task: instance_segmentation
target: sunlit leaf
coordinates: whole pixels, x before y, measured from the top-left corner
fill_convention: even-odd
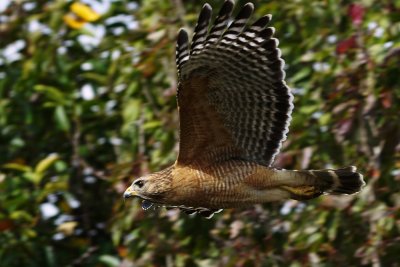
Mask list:
[[[6,169],[11,169],[20,171],[25,172],[31,172],[32,170],[32,168],[28,166],[22,164],[16,163],[8,163],[1,166]]]
[[[109,255],[104,255],[100,256],[99,260],[107,266],[112,267],[116,267],[120,266],[120,261],[117,257]]]
[[[36,173],[43,173],[50,167],[55,163],[55,161],[59,159],[59,156],[56,154],[50,154],[49,156],[43,159],[36,165],[35,170]]]
[[[66,24],[70,27],[74,29],[80,29],[88,22],[84,20],[70,14],[67,14],[63,16],[63,19],[65,23]]]
[[[24,210],[16,210],[10,214],[10,217],[12,220],[19,221],[21,220],[29,222],[33,219],[31,214]]]
[[[51,86],[44,85],[38,84],[40,85],[35,85],[34,89],[37,91],[47,95],[45,96],[52,100],[56,103],[61,104],[63,105],[67,103],[67,100],[65,96],[58,88]]]
[[[159,121],[149,121],[151,122],[146,122],[142,127],[144,128],[142,129],[149,130],[150,130],[154,128],[159,127],[161,126],[161,122]]]
[[[57,227],[57,231],[62,232],[64,235],[69,236],[73,234],[76,227],[77,227],[78,223],[79,222],[73,221],[68,221],[70,222],[65,222],[61,224]]]
[[[78,2],[74,2],[70,7],[71,11],[81,18],[86,21],[92,22],[97,20],[100,18],[100,14],[96,13],[92,8],[82,3]]]

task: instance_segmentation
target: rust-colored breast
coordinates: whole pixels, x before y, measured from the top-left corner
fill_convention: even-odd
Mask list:
[[[196,164],[188,166],[183,166],[175,165],[175,169],[173,173],[173,184],[176,189],[170,199],[183,205],[196,207],[219,208],[231,208],[251,205],[261,200],[258,197],[259,192],[269,188],[268,181],[268,177],[272,175],[272,171],[267,168],[254,163],[235,160],[230,160],[222,162],[216,162],[212,164]],[[273,183],[269,186],[273,187]]]

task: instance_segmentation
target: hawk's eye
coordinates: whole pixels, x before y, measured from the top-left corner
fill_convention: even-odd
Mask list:
[[[134,182],[134,186],[135,184],[138,188],[142,188],[144,184],[144,181],[142,180],[138,180]]]

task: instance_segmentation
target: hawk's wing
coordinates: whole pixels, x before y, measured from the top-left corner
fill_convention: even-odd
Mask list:
[[[284,62],[280,57],[280,51],[277,47],[279,41],[272,37],[275,28],[265,26],[271,19],[270,15],[264,16],[248,27],[247,22],[253,11],[253,4],[247,3],[228,27],[234,5],[233,0],[226,0],[210,30],[209,26],[212,10],[208,4],[203,5],[190,47],[187,34],[183,29],[179,33],[177,43],[177,62],[179,79],[178,94],[178,102],[180,118],[180,149],[177,163],[187,164],[205,160],[212,161],[233,158],[242,159],[269,166],[272,162],[286,136],[291,117],[292,103],[292,96],[283,79],[285,75],[283,70]]]

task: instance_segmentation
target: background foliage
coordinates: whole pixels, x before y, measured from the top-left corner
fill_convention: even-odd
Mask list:
[[[210,220],[186,216],[178,211],[161,209],[144,212],[136,200],[123,203],[121,195],[133,178],[171,164],[175,158],[178,121],[175,102],[176,76],[174,57],[175,36],[180,27],[193,28],[203,1],[164,0],[132,1],[84,1],[101,17],[74,13],[71,1],[62,0],[2,1],[0,11],[0,266],[336,266],[398,266],[400,219],[400,144],[400,2],[396,0],[330,1],[299,0],[277,1],[254,1],[257,16],[272,13],[283,56],[287,63],[287,81],[295,95],[295,108],[289,138],[274,165],[285,168],[319,168],[357,165],[368,183],[360,195],[344,197],[324,196],[314,201],[266,204],[247,209],[227,210]],[[217,10],[223,1],[212,0],[211,5]]]

